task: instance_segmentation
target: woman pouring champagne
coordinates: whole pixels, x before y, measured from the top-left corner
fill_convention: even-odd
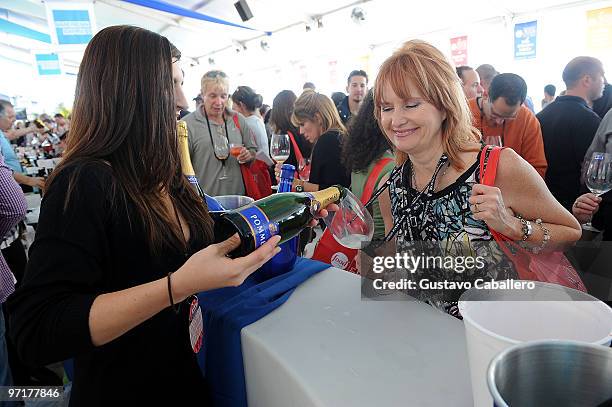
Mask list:
[[[195,293],[221,287],[237,285],[277,253],[279,237],[274,237],[246,257],[230,259],[225,255],[240,245],[237,235],[214,245],[213,223],[205,204],[181,173],[176,128],[176,113],[187,104],[181,88],[182,74],[178,64],[180,53],[164,36],[133,26],[113,26],[100,31],[88,44],[79,70],[71,131],[65,156],[50,178],[24,281],[8,304],[14,339],[23,360],[33,365],[43,365],[73,358],[75,367],[71,405],[102,406],[125,404],[127,399],[139,404],[159,404],[177,396],[200,405],[207,403],[206,386],[190,342],[189,299]]]

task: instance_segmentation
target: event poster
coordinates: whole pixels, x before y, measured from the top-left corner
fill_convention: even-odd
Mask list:
[[[61,64],[60,59],[58,54],[54,53],[35,53],[36,69],[39,76],[61,75]]]
[[[514,59],[525,59],[536,58],[537,32],[537,21],[532,21],[523,23],[515,24],[514,33]]]
[[[591,51],[595,52],[600,51],[608,51],[612,50],[612,7],[605,8],[587,11],[587,48]]]
[[[86,45],[91,39],[95,33],[95,22],[92,3],[84,2],[46,1],[47,15],[51,35],[54,43],[61,46],[71,45],[82,46]]]
[[[467,36],[461,36],[459,37],[455,37],[450,39],[451,47],[451,57],[453,62],[455,66],[462,66],[468,64],[468,47],[467,42],[468,44]]]

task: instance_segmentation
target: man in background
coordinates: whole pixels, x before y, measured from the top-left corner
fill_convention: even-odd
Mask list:
[[[549,84],[544,87],[544,97],[541,103],[541,106],[542,110],[549,104],[553,102],[555,97],[556,92],[556,88],[553,84]]]
[[[533,166],[543,178],[547,168],[547,164],[545,156],[542,135],[538,121],[533,113],[524,104],[527,92],[527,85],[521,76],[511,73],[504,73],[496,76],[491,82],[487,96],[470,100],[469,104],[473,118],[473,125],[479,129],[486,144],[499,145],[511,148]]]
[[[478,73],[472,67],[468,66],[461,66],[456,68],[457,75],[458,75],[462,83],[462,87],[465,95],[468,100],[474,99],[477,97],[482,96],[483,92],[483,88],[480,82],[480,78]]]
[[[349,121],[351,117],[357,114],[367,92],[368,77],[366,72],[362,70],[354,70],[349,75],[347,81],[347,86],[346,90],[348,94],[337,106],[340,117],[343,123],[345,124]]]
[[[592,142],[601,120],[600,118],[590,107],[594,101],[602,96],[604,85],[604,70],[601,61],[592,57],[582,56],[573,59],[568,63],[563,71],[562,77],[567,89],[565,96],[559,96],[541,112],[537,116],[541,126],[548,168],[545,179],[548,188],[559,202],[571,212],[575,201],[580,194],[581,184],[580,180],[583,161],[591,158],[584,156]]]

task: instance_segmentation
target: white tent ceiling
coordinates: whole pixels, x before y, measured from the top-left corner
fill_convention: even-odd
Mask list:
[[[225,20],[248,26],[260,31],[254,31],[206,22],[178,16],[118,0],[95,0],[94,7],[98,29],[117,24],[129,24],[143,27],[166,36],[181,49],[184,55],[195,59],[218,54],[220,50],[234,51],[232,45],[237,41],[244,42],[249,48],[258,47],[262,37],[270,43],[271,48],[277,47],[284,51],[301,49],[313,43],[317,46],[344,46],[348,44],[374,45],[456,26],[460,26],[490,18],[503,17],[511,18],[524,13],[546,8],[588,3],[590,1],[560,0],[468,0],[464,1],[444,0],[417,2],[390,0],[370,0],[360,1],[338,0],[247,0],[254,17],[243,24],[233,4],[236,0],[165,0],[168,3]],[[8,9],[8,17],[18,21],[27,18],[24,24],[47,33],[45,5],[41,0],[0,0],[0,8]],[[0,42],[26,50],[45,45],[32,40],[4,36]],[[362,25],[351,22],[350,14],[353,7],[361,7],[366,11],[367,19]],[[306,32],[304,23],[316,16],[323,16],[323,29]],[[263,31],[269,31],[273,33],[269,38],[265,38]]]
[[[120,24],[136,25],[164,35],[183,52],[183,67],[186,73],[185,88],[189,95],[195,95],[199,88],[199,77],[210,68],[226,70],[231,78],[230,86],[248,84],[264,95],[267,102],[280,90],[286,88],[298,91],[305,80],[314,80],[324,93],[342,89],[346,72],[361,67],[374,76],[379,65],[396,45],[410,38],[424,38],[440,48],[444,53],[450,54],[450,37],[469,35],[469,64],[493,63],[503,71],[511,71],[525,76],[531,91],[538,92],[544,84],[554,82],[560,86],[560,68],[572,57],[586,52],[586,10],[612,6],[612,0],[434,0],[417,2],[402,0],[247,0],[254,17],[246,22],[242,22],[234,6],[235,0],[162,0],[167,3],[255,29],[249,30],[187,18],[118,0],[95,0],[93,4],[97,29]],[[83,52],[60,52],[66,75],[56,79],[21,81],[0,77],[0,92],[42,101],[38,88],[44,87],[50,90],[45,106],[56,106],[58,101],[71,105],[74,80]],[[24,69],[26,65],[33,65],[32,51],[54,50],[49,44],[0,32],[0,68],[13,62],[12,73],[36,76],[33,69]],[[45,33],[50,32],[46,20],[46,8],[43,0],[0,0],[0,17]],[[519,61],[513,60],[512,23],[538,20],[538,59]],[[357,6],[366,12],[366,20],[359,25],[352,21],[351,12]],[[612,66],[609,50],[597,56]],[[259,46],[263,38],[270,46],[266,52]],[[322,17],[323,28],[318,28],[313,18]],[[239,53],[234,50],[237,42],[247,47]],[[308,33],[305,28],[307,22],[313,27]],[[73,0],[81,3],[87,0]]]

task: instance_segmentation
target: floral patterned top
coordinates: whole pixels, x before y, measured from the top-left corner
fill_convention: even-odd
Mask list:
[[[497,244],[485,222],[474,218],[468,200],[471,195],[472,185],[480,181],[479,167],[481,151],[476,161],[454,183],[439,191],[434,191],[431,185],[421,193],[410,186],[411,172],[411,165],[409,161],[393,171],[390,177],[390,194],[396,237],[397,252],[417,255],[461,257],[483,257],[485,265],[481,268],[470,268],[460,267],[455,259],[449,268],[447,263],[440,267],[421,267],[412,273],[410,279],[417,281],[424,278],[433,281],[474,281],[479,278],[487,281],[517,278],[517,274],[512,263]],[[415,289],[409,293],[426,303],[460,318],[456,302],[464,289]],[[485,166],[490,151],[486,151]],[[443,155],[441,162],[448,159]]]

